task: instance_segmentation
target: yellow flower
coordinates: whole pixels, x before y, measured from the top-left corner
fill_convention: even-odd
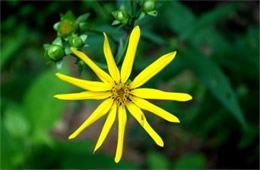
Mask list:
[[[108,115],[98,140],[95,147],[94,152],[101,146],[108,134],[116,118],[116,114],[118,117],[118,140],[115,158],[115,162],[118,163],[122,156],[123,149],[124,133],[127,120],[126,107],[131,115],[135,118],[157,144],[162,147],[164,146],[163,140],[154,130],[147,121],[147,120],[142,110],[148,111],[170,122],[180,123],[179,119],[175,116],[161,108],[144,99],[170,100],[179,101],[187,101],[192,99],[191,95],[184,93],[167,92],[155,89],[147,88],[139,88],[170,63],[174,59],[176,52],[171,52],[162,56],[138,74],[132,82],[127,81],[131,73],[137,47],[140,37],[140,30],[139,26],[136,26],[131,33],[127,50],[120,72],[114,60],[106,33],[104,33],[104,43],[103,48],[110,75],[97,66],[87,55],[71,47],[72,52],[87,64],[96,74],[102,82],[83,80],[71,77],[59,73],[55,74],[62,80],[84,89],[85,91],[80,93],[64,94],[60,94],[53,96],[62,100],[85,100],[89,99],[96,100],[105,99],[79,128],[69,136],[69,139],[73,139],[77,136],[86,128],[106,114]]]

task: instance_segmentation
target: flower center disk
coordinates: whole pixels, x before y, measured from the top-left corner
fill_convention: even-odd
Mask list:
[[[129,92],[130,90],[128,85],[126,84],[117,84],[119,85],[115,85],[112,89],[112,99],[114,99],[120,107],[123,103],[124,105],[126,101],[129,97]]]

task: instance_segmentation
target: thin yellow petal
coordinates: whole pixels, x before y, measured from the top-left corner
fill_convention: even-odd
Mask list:
[[[122,155],[123,151],[124,135],[126,123],[127,122],[127,118],[126,111],[124,106],[120,106],[118,109],[118,141],[117,146],[116,153],[114,161],[117,163],[121,160]]]
[[[108,115],[105,123],[103,127],[100,135],[95,147],[94,152],[98,149],[99,149],[101,145],[102,145],[110,130],[115,120],[116,116],[117,107],[116,103],[114,103]]]
[[[108,70],[110,74],[114,80],[115,82],[119,83],[120,81],[120,74],[117,66],[116,65],[113,55],[111,51],[110,44],[109,46],[109,41],[107,37],[106,33],[102,33],[104,34],[104,42],[103,49],[105,57],[107,62],[108,68]]]
[[[84,89],[86,90],[95,91],[107,91],[112,89],[112,88],[111,84],[100,82],[94,81],[90,81],[79,79],[65,75],[64,75],[60,73],[56,73],[56,76],[62,80],[69,83]]]
[[[176,54],[176,51],[169,53],[165,55],[164,55],[151,64],[147,67],[140,73],[137,76],[130,85],[130,88],[135,88],[139,87],[145,83],[149,80],[155,75],[168,65],[174,58]]]
[[[113,83],[113,81],[111,77],[104,71],[99,67],[84,53],[80,51],[78,51],[74,48],[71,48],[71,51],[82,60],[90,67],[103,82],[106,82]]]
[[[76,137],[86,128],[92,124],[97,120],[99,119],[107,113],[110,109],[113,103],[113,100],[110,98],[106,100],[98,106],[94,112],[90,115],[88,119],[84,121],[82,125],[74,132],[69,136],[69,139],[72,139]]]
[[[131,33],[128,44],[128,48],[126,53],[125,58],[122,65],[121,72],[121,82],[124,83],[127,81],[131,73],[135,56],[136,52],[136,51],[140,37],[140,33],[141,34],[139,26],[135,26],[132,32]]]
[[[111,96],[111,92],[96,92],[87,91],[78,93],[64,94],[58,94],[54,96],[56,98],[62,100],[84,100],[89,99],[98,100],[107,98]]]
[[[168,92],[163,91],[155,89],[145,88],[139,88],[131,91],[131,94],[135,95],[135,96],[147,99],[167,100],[182,101],[188,101],[192,99],[192,98],[193,97],[186,93]]]
[[[180,122],[178,118],[170,113],[159,107],[151,103],[146,100],[136,97],[132,96],[131,98],[132,102],[133,102],[139,107],[144,110],[148,111],[155,114],[156,115],[170,122],[174,122],[178,123]]]
[[[141,109],[135,105],[135,104],[131,102],[127,102],[126,104],[127,108],[132,115],[146,131],[151,137],[155,142],[158,145],[162,147],[164,146],[164,143],[160,136],[157,134],[147,121],[145,116]]]

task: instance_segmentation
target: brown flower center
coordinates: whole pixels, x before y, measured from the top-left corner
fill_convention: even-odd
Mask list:
[[[130,90],[128,84],[117,84],[119,85],[115,85],[112,89],[112,99],[114,99],[120,107],[123,103],[124,105],[126,101],[129,97],[129,92]]]

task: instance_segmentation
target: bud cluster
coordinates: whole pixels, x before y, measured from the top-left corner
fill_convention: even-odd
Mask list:
[[[85,30],[87,24],[86,21],[89,17],[89,13],[84,14],[80,16],[77,19],[71,11],[67,11],[65,14],[61,14],[60,17],[60,21],[55,24],[54,25],[54,29],[57,33],[57,38],[50,44],[44,44],[45,56],[49,58],[52,62],[58,63],[62,60],[64,56],[72,55],[72,53],[69,47],[73,47],[82,50],[87,46],[86,42],[87,36],[88,35],[84,34],[84,28]],[[77,64],[81,64],[81,62],[77,60]]]
[[[143,0],[135,3],[135,1],[133,0],[134,1],[129,1],[127,2],[132,3],[132,6],[130,6],[131,10],[127,10],[125,6],[126,6],[125,4],[121,4],[119,10],[113,11],[112,14],[114,18],[112,25],[116,25],[120,24],[125,25],[129,25],[133,24],[133,21],[141,19],[146,15],[155,16],[157,16],[156,5],[155,0]]]

